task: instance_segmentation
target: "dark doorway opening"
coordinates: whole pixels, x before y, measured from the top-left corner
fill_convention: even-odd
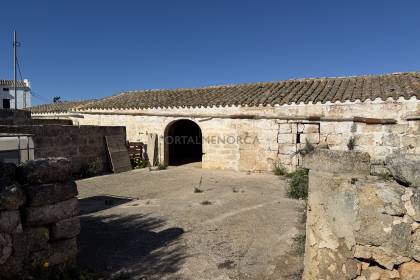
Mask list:
[[[166,141],[168,150],[168,161],[169,165],[180,165],[195,162],[202,162],[202,136],[200,127],[194,122],[189,120],[178,120],[173,123],[168,127],[165,141]]]
[[[4,109],[10,109],[10,99],[3,99],[3,105],[2,105]]]

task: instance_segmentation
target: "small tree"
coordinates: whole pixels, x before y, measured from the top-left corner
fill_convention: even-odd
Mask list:
[[[56,96],[54,97],[53,98],[53,103],[57,103],[61,102],[61,97],[60,96]]]

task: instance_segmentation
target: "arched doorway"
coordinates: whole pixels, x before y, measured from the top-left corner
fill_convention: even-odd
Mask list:
[[[165,131],[165,145],[167,150],[166,154],[167,158],[167,163],[170,165],[180,165],[188,163],[197,162],[202,162],[202,135],[200,127],[194,122],[190,120],[185,119],[181,119],[173,122],[169,124]]]

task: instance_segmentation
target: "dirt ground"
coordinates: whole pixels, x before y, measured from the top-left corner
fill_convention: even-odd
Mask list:
[[[201,169],[197,164],[169,168],[161,171],[137,170],[115,175],[109,175],[77,181],[80,195],[82,230],[80,237],[80,265],[109,273],[127,272],[135,279],[207,279],[211,280],[240,279],[299,279],[299,273],[302,269],[302,258],[297,256],[292,245],[294,236],[298,235],[301,201],[286,198],[285,191],[287,185],[284,179],[270,174],[255,174]]]

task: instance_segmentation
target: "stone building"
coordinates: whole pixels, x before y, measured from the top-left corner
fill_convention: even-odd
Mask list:
[[[202,161],[203,168],[212,168],[251,171],[264,171],[271,170],[274,163],[278,162],[292,170],[301,164],[301,158],[295,153],[307,143],[328,145],[330,149],[341,150],[353,149],[369,152],[374,163],[381,164],[386,155],[397,149],[408,149],[412,153],[420,154],[420,72],[410,72],[371,76],[304,79],[236,85],[215,86],[202,88],[135,91],[122,93],[99,100],[79,102],[68,102],[32,107],[33,118],[65,118],[72,119],[75,125],[89,125],[126,126],[128,141],[142,141],[146,143],[152,139],[149,135],[157,135],[157,155],[161,163],[170,164],[192,161]],[[172,136],[188,136],[188,138],[201,140],[181,144],[175,143]]]

